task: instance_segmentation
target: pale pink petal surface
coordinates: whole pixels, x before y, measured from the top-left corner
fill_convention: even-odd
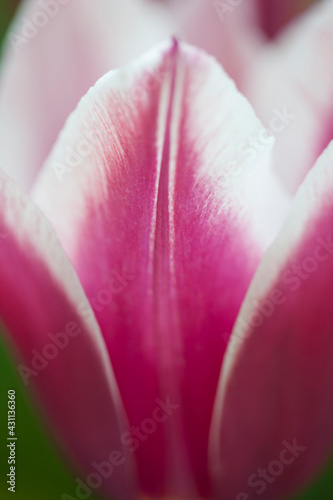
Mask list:
[[[215,61],[194,48],[174,42],[163,45],[128,67],[111,73],[102,78],[83,100],[68,122],[35,188],[33,197],[52,222],[94,308],[106,342],[130,424],[138,425],[154,411],[156,397],[169,397],[180,408],[136,450],[142,489],[151,495],[166,492],[208,494],[207,445],[211,415],[220,366],[228,337],[249,283],[264,250],[276,234],[285,210],[284,201],[270,172],[271,143],[253,159],[247,151],[248,137],[260,133],[262,127],[248,104]],[[112,298],[104,305],[98,298],[106,288]],[[114,281],[115,272],[124,276],[122,285]]]
[[[248,81],[245,86],[247,96],[262,121],[276,138],[275,157],[275,168],[286,190],[293,195],[316,160],[333,137],[333,75],[331,62],[333,54],[333,3],[328,0],[319,3],[297,19],[276,39],[275,43],[268,45],[254,60]],[[282,119],[275,118],[282,115]]]
[[[263,499],[280,498],[305,482],[317,471],[332,448],[333,440],[333,399],[332,395],[333,373],[333,324],[332,301],[333,247],[332,229],[333,225],[333,143],[331,143],[308,176],[296,196],[289,216],[279,236],[264,256],[248,292],[230,340],[224,362],[217,399],[211,436],[211,457],[220,498],[235,498],[244,491],[252,498],[256,491]],[[269,470],[270,482],[258,478],[258,468]]]
[[[203,49],[216,58],[228,74],[236,83],[238,89],[242,91],[256,54],[262,47],[264,38],[260,30],[255,0],[249,0],[232,4],[224,1],[215,0],[174,0],[173,2],[169,0],[173,15],[179,27],[177,32],[185,41]]]
[[[124,460],[109,478],[103,480],[103,488],[109,495],[126,500],[133,498],[136,490],[135,469],[132,456],[120,441],[121,434],[127,430],[127,422],[103,338],[79,281],[68,259],[61,248],[52,228],[41,213],[13,182],[1,173],[0,180],[0,232],[3,237],[0,242],[0,315],[8,331],[9,339],[19,356],[19,370],[26,385],[33,389],[43,413],[57,442],[78,469],[82,478],[94,471],[92,462],[107,461],[113,450],[119,450]],[[54,334],[63,347],[55,348]],[[85,311],[84,317],[77,312],[79,307]],[[37,362],[31,361],[37,356]]]
[[[0,163],[3,169],[25,189],[30,188],[36,175],[54,143],[69,113],[73,111],[80,99],[96,81],[101,76],[114,67],[122,65],[174,31],[163,3],[144,0],[70,0],[66,2],[53,2],[47,13],[41,6],[39,0],[25,0],[8,32],[0,76]]]

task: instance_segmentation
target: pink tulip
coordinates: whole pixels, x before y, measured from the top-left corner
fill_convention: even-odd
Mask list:
[[[25,384],[34,390],[44,415],[64,452],[78,472],[76,498],[98,489],[113,499],[225,499],[248,500],[255,495],[271,500],[293,492],[319,470],[330,451],[333,435],[331,384],[333,380],[332,312],[330,305],[333,241],[331,233],[333,143],[318,157],[329,138],[325,119],[317,120],[328,100],[331,80],[319,63],[321,82],[315,81],[311,69],[318,56],[312,42],[327,29],[333,14],[329,3],[323,3],[286,31],[274,46],[260,45],[254,29],[239,53],[233,32],[224,32],[240,62],[246,52],[257,60],[251,76],[248,65],[236,80],[264,116],[280,88],[264,69],[280,66],[281,95],[271,110],[269,135],[276,135],[276,148],[249,104],[217,61],[197,48],[175,41],[164,43],[120,69],[106,73],[86,95],[69,118],[35,182],[34,178],[66,111],[79,95],[75,78],[85,73],[71,67],[73,80],[54,63],[54,81],[68,84],[68,100],[44,132],[45,109],[36,109],[39,122],[18,152],[11,135],[22,111],[24,132],[34,107],[33,75],[25,91],[18,92],[19,76],[25,73],[23,61],[35,61],[38,84],[50,112],[46,83],[53,79],[38,63],[47,59],[42,41],[32,38],[12,62],[8,58],[4,79],[2,127],[8,119],[7,141],[1,140],[2,161],[22,186],[34,186],[29,196],[4,174],[0,174],[0,234],[6,235],[0,246],[0,314],[19,357],[18,370]],[[83,16],[75,22],[95,22],[94,9],[78,8],[75,1],[66,7]],[[78,39],[78,64],[90,52]],[[90,84],[92,55],[81,90]],[[301,57],[306,36],[313,54]],[[148,44],[154,22],[145,16]],[[287,179],[285,165],[294,162],[296,170]],[[300,80],[306,90],[294,100]],[[284,54],[284,37],[290,41],[291,51]],[[291,67],[291,54],[297,55],[298,69]],[[37,36],[53,37],[51,27]],[[67,19],[59,10],[55,24]],[[73,499],[74,492],[67,492],[62,500]],[[64,32],[75,39],[76,29]],[[168,7],[156,4],[157,12]]]

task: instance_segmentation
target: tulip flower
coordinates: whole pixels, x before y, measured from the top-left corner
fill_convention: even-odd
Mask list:
[[[331,231],[331,194],[333,147],[328,129],[331,80],[326,68],[330,49],[322,53],[322,38],[328,39],[333,10],[327,1],[312,10],[268,45],[262,40],[257,28],[246,24],[242,4],[230,12],[234,18],[221,34],[230,51],[217,46],[218,58],[253,105],[264,124],[217,61],[199,49],[176,41],[164,43],[127,65],[103,75],[112,65],[118,66],[179,25],[189,40],[199,35],[162,2],[152,5],[123,2],[113,19],[115,30],[123,15],[127,23],[131,11],[142,18],[140,43],[130,45],[124,56],[123,44],[105,50],[105,39],[125,40],[128,32],[113,33],[97,13],[99,5],[57,2],[57,16],[34,32],[36,2],[27,2],[9,43],[16,56],[7,52],[3,74],[0,129],[0,163],[16,182],[0,172],[0,257],[0,315],[18,355],[18,371],[25,385],[35,394],[43,415],[63,451],[77,472],[76,491],[64,493],[63,500],[89,497],[96,489],[112,499],[249,500],[258,495],[264,499],[280,498],[301,488],[320,468],[330,453],[333,435],[331,385],[333,379],[330,296],[333,243]],[[69,117],[50,154],[51,147],[66,115],[97,77],[101,76]],[[192,22],[201,11],[215,16],[210,26],[222,26],[215,9],[200,6],[192,11]],[[82,27],[93,25],[101,35],[91,41],[81,36]],[[70,18],[61,46],[52,46],[57,29],[64,26]],[[214,48],[215,32],[197,44]],[[49,98],[61,84],[62,104]],[[233,26],[248,26],[240,40]],[[25,90],[20,89],[22,75],[29,76]],[[315,67],[321,80],[312,77]],[[30,188],[29,196],[20,187]]]
[[[328,301],[332,248],[330,222],[332,146],[324,153],[296,195],[281,231],[289,203],[271,166],[272,144],[252,157],[246,140],[263,129],[250,106],[215,60],[193,47],[174,42],[161,45],[124,68],[108,73],[92,88],[69,119],[35,185],[31,199],[3,174],[1,180],[1,232],[9,235],[1,245],[1,294],[0,313],[21,358],[18,369],[25,383],[32,386],[59,441],[80,472],[75,497],[81,498],[98,487],[111,498],[251,498],[255,487],[263,489],[262,498],[276,498],[295,489],[322,464],[332,441],[330,384],[332,380],[331,312]],[[267,480],[260,477],[260,468],[268,467]],[[271,465],[276,458],[283,471]]]

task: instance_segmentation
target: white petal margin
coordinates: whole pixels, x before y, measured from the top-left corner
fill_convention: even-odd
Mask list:
[[[333,438],[333,311],[332,307],[333,275],[333,143],[331,143],[308,175],[296,196],[289,216],[279,236],[264,256],[251,285],[231,336],[222,368],[211,431],[211,468],[219,498],[250,499],[256,493],[263,499],[279,498],[299,487],[317,471],[332,448]]]
[[[18,370],[26,386],[31,387],[55,441],[77,468],[83,480],[91,473],[96,471],[93,466],[93,462],[107,461],[118,449],[118,457],[112,456],[120,464],[100,486],[108,494],[124,500],[134,498],[136,487],[133,459],[121,445],[120,437],[127,428],[126,419],[113,372],[99,327],[75,272],[60,245],[50,224],[31,201],[14,183],[1,173],[0,184],[0,316],[8,332],[9,340],[19,357]]]

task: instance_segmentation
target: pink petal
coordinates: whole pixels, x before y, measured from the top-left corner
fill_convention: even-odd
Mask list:
[[[332,395],[333,373],[332,298],[333,248],[332,242],[333,206],[333,143],[331,143],[307,178],[297,194],[287,221],[277,239],[262,260],[245,300],[230,340],[221,375],[211,434],[212,462],[219,493],[224,498],[253,498],[255,492],[263,499],[281,498],[308,479],[317,470],[332,447],[333,437],[333,399]],[[270,482],[258,478],[258,468],[269,470]],[[286,452],[295,442],[302,449]]]
[[[257,0],[261,24],[263,29],[269,37],[273,37],[294,17],[298,15],[312,3],[319,0]]]
[[[172,34],[174,30],[162,4],[143,0],[71,0],[67,2],[44,2],[49,10],[45,11],[41,6],[41,0],[26,0],[9,30],[0,81],[0,163],[3,169],[24,188],[30,188],[36,175],[54,143],[68,115],[87,91],[105,72],[132,59],[158,41]]]
[[[114,468],[113,474],[103,481],[102,487],[107,493],[121,499],[135,498],[135,473],[133,468],[132,457],[120,441],[121,433],[127,429],[125,416],[112,369],[100,331],[74,270],[65,256],[51,227],[26,195],[22,194],[19,189],[1,173],[0,182],[0,233],[2,237],[0,243],[0,316],[8,329],[10,339],[18,352],[21,359],[18,369],[26,385],[32,384],[50,427],[56,431],[57,441],[68,453],[80,470],[80,477],[85,480],[86,475],[95,472],[92,462],[108,461],[111,451],[116,450],[122,453],[124,464]],[[52,335],[60,333],[58,341],[63,343],[61,348]],[[82,312],[78,314],[78,306]]]
[[[53,223],[93,306],[107,344],[130,424],[137,426],[153,414],[156,398],[169,397],[180,408],[138,448],[137,453],[142,490],[153,495],[168,493],[208,494],[207,449],[209,427],[219,371],[227,339],[222,333],[230,331],[249,283],[264,249],[275,235],[283,214],[284,202],[270,173],[270,144],[251,161],[245,151],[249,137],[258,134],[262,127],[248,104],[214,60],[191,47],[174,42],[158,48],[127,67],[104,76],[82,101],[68,122],[36,186],[34,195],[37,202]]]
[[[333,137],[333,107],[332,103],[333,85],[333,73],[330,69],[333,52],[333,3],[329,1],[319,3],[285,31],[275,44],[267,47],[254,63],[246,87],[246,94],[260,118],[276,137],[275,158],[275,168],[286,190],[293,195],[318,157]],[[275,118],[281,114],[284,118]]]
[[[203,49],[216,58],[231,78],[235,81],[238,88],[242,90],[248,73],[251,69],[252,63],[263,42],[263,38],[259,26],[255,1],[248,0],[232,4],[232,2],[217,0],[204,1],[200,0],[174,0],[174,16],[178,23],[180,35],[188,42]]]

